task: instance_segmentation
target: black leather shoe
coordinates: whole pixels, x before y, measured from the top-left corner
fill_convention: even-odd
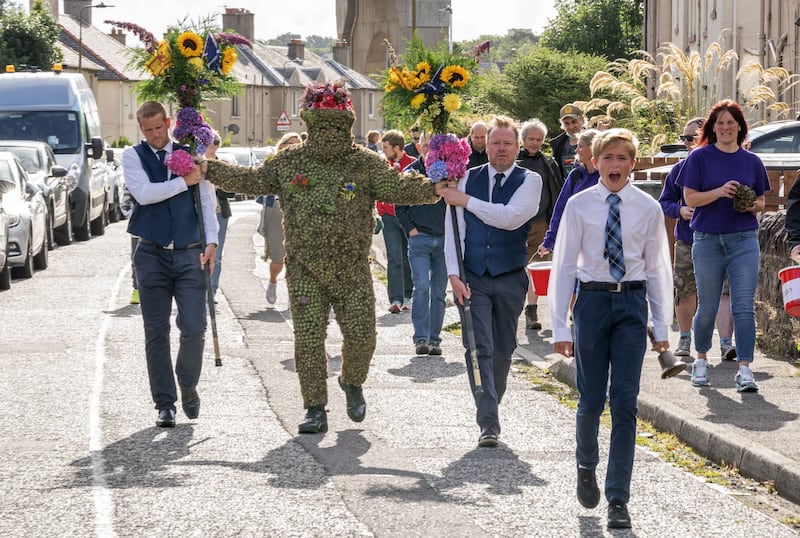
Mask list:
[[[320,405],[318,406],[310,406],[307,411],[305,418],[299,425],[298,429],[300,434],[307,434],[327,432],[328,428],[327,419],[327,414],[324,406]]]
[[[364,420],[366,411],[366,404],[363,395],[362,388],[359,386],[343,383],[341,377],[338,377],[338,382],[341,389],[345,392],[346,398],[347,415],[353,422],[360,422]]]
[[[201,401],[197,392],[196,387],[186,387],[180,386],[182,406],[184,412],[189,419],[196,419],[199,415]]]
[[[632,527],[630,516],[627,509],[626,503],[618,501],[610,501],[608,508],[608,515],[607,526],[609,529],[630,528]]]
[[[586,508],[594,508],[599,504],[600,498],[600,492],[596,480],[595,469],[585,469],[578,467],[577,492],[577,496],[580,504]]]
[[[483,428],[482,428],[478,443],[479,447],[496,447],[498,443],[498,436],[497,429],[493,426],[488,426]]]
[[[158,412],[158,417],[156,421],[156,427],[175,427],[175,411],[171,409],[159,409]]]

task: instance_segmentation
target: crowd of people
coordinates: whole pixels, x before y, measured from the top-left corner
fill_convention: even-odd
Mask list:
[[[471,152],[466,177],[432,184],[425,176],[430,134],[412,126],[408,143],[402,131],[370,132],[366,149],[353,145],[351,105],[332,110],[308,108],[301,113],[309,128],[306,139],[289,132],[278,143],[275,156],[256,169],[214,161],[203,162],[182,178],[168,172],[163,157],[177,146],[169,139],[169,117],[158,103],[145,103],[137,114],[144,141],[123,154],[126,177],[134,205],[128,230],[139,238],[132,261],[145,328],[148,371],[159,427],[175,425],[176,373],[184,410],[189,419],[198,418],[200,401],[197,391],[206,318],[197,269],[208,263],[217,288],[228,210],[214,201],[227,202],[226,191],[259,195],[262,211],[258,231],[265,239],[264,260],[270,262],[266,301],[276,303],[278,275],[284,268],[295,330],[295,358],[306,414],[299,433],[327,432],[327,364],[324,342],[329,313],[333,309],[344,338],[339,384],[346,396],[348,417],[357,422],[365,419],[366,405],[362,389],[375,345],[375,312],[368,258],[377,210],[386,247],[389,313],[411,312],[411,339],[415,355],[440,355],[448,282],[461,317],[468,378],[474,395],[479,447],[497,446],[501,432],[499,407],[505,392],[522,311],[527,331],[539,331],[538,297],[525,267],[533,261],[552,261],[548,300],[555,352],[576,359],[579,398],[576,423],[577,499],[591,509],[601,500],[596,478],[599,419],[608,398],[613,423],[605,484],[609,528],[631,527],[628,513],[640,375],[650,327],[656,349],[669,350],[669,328],[676,317],[680,335],[675,355],[695,355],[690,384],[708,386],[708,357],[716,320],[721,359],[739,360],[734,385],[740,393],[759,390],[751,369],[755,342],[754,300],[759,264],[758,219],[769,184],[762,161],[742,147],[749,130],[740,105],[728,100],[717,103],[707,116],[690,119],[681,137],[690,153],[666,178],[659,201],[631,184],[639,143],[633,132],[603,124],[589,130],[581,108],[570,102],[560,109],[561,132],[550,140],[552,155],[542,152],[549,129],[536,118],[519,124],[503,115],[472,124],[467,140]],[[172,298],[177,302],[181,343],[174,373],[167,340]],[[800,226],[788,226],[793,257],[800,262]],[[674,253],[670,252],[664,216],[676,219]],[[199,221],[190,194],[199,188],[203,216]],[[302,177],[310,162],[321,173],[319,178]],[[753,191],[745,203],[736,202],[744,188]]]

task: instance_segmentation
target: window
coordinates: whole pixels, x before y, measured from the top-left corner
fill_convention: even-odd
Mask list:
[[[375,96],[374,92],[372,92],[368,91],[367,96],[368,94],[368,117],[373,118],[375,117]]]
[[[231,116],[238,116],[240,115],[239,106],[239,100],[238,96],[233,96],[231,100]]]
[[[293,118],[298,116],[298,99],[299,99],[297,90],[292,90],[291,94],[290,107],[290,114]]]

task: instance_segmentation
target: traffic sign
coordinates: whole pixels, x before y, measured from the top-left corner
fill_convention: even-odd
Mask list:
[[[292,122],[284,109],[278,117],[275,123],[278,127],[284,126],[288,127],[292,125]]]

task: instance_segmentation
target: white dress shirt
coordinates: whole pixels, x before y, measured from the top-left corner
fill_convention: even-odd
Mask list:
[[[518,228],[534,217],[538,211],[543,182],[541,176],[537,173],[514,165],[506,171],[497,171],[491,165],[487,164],[489,176],[487,198],[490,199],[495,175],[499,172],[505,173],[505,177],[501,182],[502,187],[516,167],[525,171],[525,178],[506,205],[499,203],[492,203],[473,197],[469,199],[467,209],[483,222],[488,225],[502,230],[513,230]],[[448,208],[445,219],[445,258],[448,275],[459,275],[459,267],[454,238],[454,232],[451,213],[452,209]],[[463,213],[464,208],[458,206],[456,209],[458,224],[462,255],[464,251],[464,240],[466,232],[466,224]],[[458,181],[457,189],[465,193],[467,180]]]
[[[129,191],[138,204],[145,205],[161,202],[188,190],[187,185],[181,176],[162,182],[151,182],[134,147],[128,147],[123,151],[122,160],[125,182]],[[216,216],[217,200],[213,184],[206,179],[202,179],[198,185],[202,206],[206,245],[210,243],[218,244],[218,234],[219,226]],[[165,159],[171,154],[173,145],[171,141],[163,148],[167,153]],[[156,150],[151,148],[157,158]]]
[[[601,182],[594,186],[571,197],[567,203],[556,238],[553,261],[548,290],[548,299],[553,327],[554,342],[573,341],[567,319],[568,311],[576,280],[583,282],[613,282],[609,269],[608,260],[604,258],[606,221],[609,213],[608,190]],[[668,341],[668,327],[673,317],[673,282],[670,255],[663,214],[659,203],[648,194],[629,183],[617,193],[621,199],[619,204],[624,260],[626,272],[622,281],[646,281],[647,293],[656,341]]]

